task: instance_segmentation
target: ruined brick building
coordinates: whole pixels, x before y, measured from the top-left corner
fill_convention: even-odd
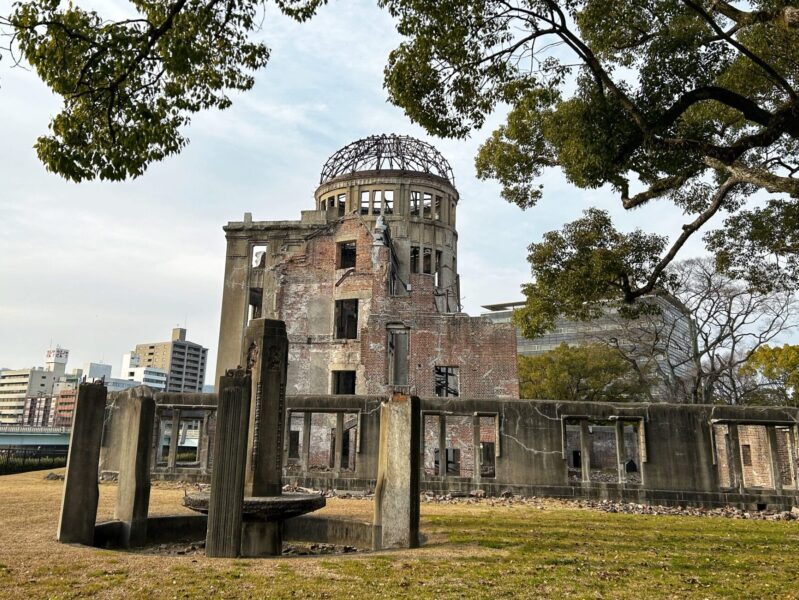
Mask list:
[[[286,321],[290,343],[287,394],[364,394],[385,395],[397,386],[408,387],[420,396],[463,396],[475,398],[518,398],[515,331],[509,324],[494,324],[482,317],[470,317],[460,311],[456,217],[459,198],[451,169],[445,158],[430,145],[407,136],[381,135],[359,140],[336,152],[324,165],[312,210],[303,211],[299,221],[253,221],[249,212],[241,222],[231,222],[226,226],[227,250],[216,378],[240,362],[241,340],[250,318],[267,317]]]

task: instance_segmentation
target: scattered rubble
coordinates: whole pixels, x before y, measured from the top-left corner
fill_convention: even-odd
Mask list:
[[[55,472],[51,472],[49,473],[43,477],[43,479],[48,480],[58,480],[60,481],[65,479],[65,476],[61,474],[53,473]]]

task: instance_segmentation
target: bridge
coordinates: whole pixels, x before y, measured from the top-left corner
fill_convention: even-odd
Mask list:
[[[39,427],[15,425],[0,425],[0,448],[7,447],[37,447],[68,446],[70,438],[70,427]]]

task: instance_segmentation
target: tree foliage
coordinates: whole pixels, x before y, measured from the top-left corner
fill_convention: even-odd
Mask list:
[[[520,394],[523,398],[534,399],[605,401],[617,402],[622,401],[645,400],[648,394],[648,389],[638,378],[629,363],[613,350],[598,344],[571,347],[564,343],[549,352],[535,356],[519,356],[518,363],[520,386]]]
[[[557,166],[573,184],[583,188],[612,187],[627,210],[658,200],[670,201],[690,216],[677,237],[659,249],[660,261],[651,260],[651,238],[619,239],[614,253],[622,257],[638,241],[649,272],[643,279],[635,267],[643,264],[638,256],[629,257],[625,266],[611,260],[604,271],[592,273],[600,283],[626,277],[637,285],[605,287],[628,303],[651,292],[660,282],[663,266],[672,261],[689,237],[701,229],[720,211],[731,213],[722,233],[708,240],[719,253],[719,265],[751,278],[760,285],[774,285],[774,257],[789,257],[794,250],[772,238],[757,235],[760,223],[784,224],[799,198],[799,87],[799,8],[794,1],[758,0],[745,5],[718,0],[439,0],[380,0],[398,20],[399,31],[408,38],[391,55],[384,77],[391,99],[431,133],[461,138],[484,123],[486,116],[501,102],[510,106],[507,119],[480,149],[476,162],[479,177],[499,179],[506,199],[526,209],[541,197],[540,177],[544,169]],[[753,211],[746,206],[750,194],[760,189],[779,194],[777,210]],[[581,285],[572,303],[595,300],[595,289]],[[799,272],[779,272],[778,284],[799,283]],[[752,253],[734,256],[734,244],[748,243]]]
[[[270,52],[264,44],[249,39],[259,25],[258,14],[266,0],[130,0],[128,19],[108,20],[98,12],[58,0],[28,0],[15,3],[12,14],[0,18],[0,24],[11,39],[8,49],[15,61],[27,62],[50,89],[63,98],[63,108],[50,122],[50,133],[39,138],[35,146],[39,157],[48,169],[74,182],[94,179],[119,180],[140,176],[151,163],[181,150],[187,141],[181,130],[195,112],[210,108],[226,109],[231,103],[228,91],[250,89],[254,82],[252,72],[266,65]],[[325,0],[276,0],[282,11],[298,19],[306,18]]]
[[[741,376],[751,378],[752,385],[747,398],[748,403],[761,404],[778,404],[795,406],[799,405],[799,345],[785,344],[781,347],[764,345],[751,354],[740,370]]]

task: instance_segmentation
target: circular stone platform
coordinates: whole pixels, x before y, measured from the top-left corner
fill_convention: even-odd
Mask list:
[[[326,505],[325,497],[318,495],[294,494],[284,494],[279,496],[257,497],[244,497],[242,513],[246,520],[252,520],[272,522],[285,520],[321,509]],[[197,512],[207,514],[211,492],[193,492],[183,497],[183,505]]]

